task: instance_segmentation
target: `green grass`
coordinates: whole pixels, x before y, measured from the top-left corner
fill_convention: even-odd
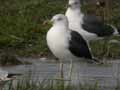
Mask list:
[[[93,41],[90,43],[92,51],[94,55],[95,56],[101,59],[105,58],[110,59],[119,59],[120,57],[120,44],[114,43],[109,43],[109,39],[107,37],[107,39],[95,41]],[[115,37],[111,39],[117,38],[115,39],[120,41],[120,38],[116,37]]]
[[[6,51],[6,49],[10,49],[6,53],[10,51],[10,53],[11,53],[23,56],[29,56],[36,55],[41,56],[41,54],[45,54],[46,56],[49,52],[50,54],[48,47],[47,49],[46,40],[46,34],[48,30],[51,26],[45,23],[48,19],[49,21],[53,15],[59,13],[63,13],[67,10],[66,9],[67,0],[53,0],[55,1],[47,0],[3,0],[5,1],[0,1],[0,51]],[[101,47],[105,45],[102,44],[102,42],[99,43],[95,42],[95,44],[92,44],[92,50],[95,56],[96,55],[98,57],[103,57],[106,52],[106,47],[105,49],[101,49]],[[120,7],[117,5],[115,5],[112,14],[111,12],[112,17],[109,21],[114,24],[118,26],[120,25],[120,20],[118,19],[120,15]],[[108,56],[111,57],[115,58],[119,58],[120,54],[120,47],[114,46],[113,45],[112,50]]]
[[[65,81],[53,80],[44,80],[40,82],[33,81],[31,80],[24,79],[22,80],[17,81],[16,85],[14,82],[14,81],[7,82],[6,85],[3,86],[3,90],[100,90],[99,87],[98,83],[92,84],[94,85],[86,84],[78,84],[77,86],[70,83],[70,82],[65,84]]]
[[[47,0],[24,0],[16,0],[18,1],[13,0],[9,0],[7,1],[1,1],[0,4],[0,49],[5,50],[3,49],[8,48],[16,50],[18,53],[19,54],[26,55],[33,54],[37,53],[38,54],[41,52],[48,52],[48,49],[46,43],[46,36],[45,38],[46,33],[50,26],[46,24],[45,26],[44,23],[44,22],[50,19],[51,17],[52,16],[57,13],[63,13],[65,5],[65,4],[62,3],[66,1],[56,1],[55,3],[51,1]],[[59,4],[60,4],[60,6],[56,5]]]
[[[20,79],[22,80],[17,80],[17,82],[12,81],[6,82],[6,83],[2,88],[2,90],[101,90],[100,87],[99,83],[97,82],[96,82],[93,84],[87,84],[89,83],[75,85],[70,82],[55,80],[49,80],[45,79],[41,81],[35,81],[27,79]],[[120,90],[120,85],[118,82],[118,84],[115,88],[115,90]]]

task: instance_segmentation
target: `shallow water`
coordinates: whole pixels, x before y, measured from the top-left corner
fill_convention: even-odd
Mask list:
[[[113,89],[117,84],[118,79],[119,81],[120,75],[120,62],[118,61],[116,61],[111,64],[103,65],[87,64],[86,63],[74,62],[73,64],[72,81],[74,84],[78,84],[79,82],[84,83],[94,84],[96,82],[100,84],[101,90],[115,90]],[[22,58],[21,60],[29,61],[32,62],[32,65],[21,65],[9,67],[3,67],[3,69],[9,71],[7,72],[18,73],[24,73],[22,74],[26,75],[30,74],[32,80],[37,80],[52,79],[56,79],[59,75],[59,63],[54,62],[49,60],[46,61],[46,60],[42,58],[42,59]],[[64,66],[64,76],[65,80],[69,80],[69,63],[65,63]]]

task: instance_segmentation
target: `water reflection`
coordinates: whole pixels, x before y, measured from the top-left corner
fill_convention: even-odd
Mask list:
[[[94,84],[96,82],[98,82],[100,86],[106,88],[104,87],[108,87],[111,88],[116,86],[117,82],[119,79],[120,73],[119,75],[120,71],[120,68],[119,70],[120,66],[119,64],[120,62],[118,61],[116,61],[111,64],[104,65],[100,66],[92,64],[81,63],[77,62],[74,63],[74,66],[72,74],[72,79],[74,84],[78,84],[79,82],[83,83],[87,83]],[[2,69],[9,71],[9,72],[18,73],[23,73],[25,75],[30,75],[32,80],[37,80],[50,79],[54,79],[58,76],[59,72],[59,63],[53,62],[46,62],[42,61],[42,63],[40,59],[37,60],[31,59],[28,60],[34,64],[30,65],[21,65],[9,67],[5,67]],[[69,67],[69,63],[65,63],[64,66],[64,74],[65,80],[69,80],[68,75]],[[27,60],[29,59],[25,59],[23,60]],[[110,90],[109,88],[108,90]]]

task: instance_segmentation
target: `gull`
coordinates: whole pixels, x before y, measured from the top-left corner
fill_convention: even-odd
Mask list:
[[[22,75],[20,74],[12,73],[8,73],[7,71],[0,69],[0,82],[4,81],[8,81],[13,79],[17,77],[16,76]]]
[[[60,65],[60,72],[63,68],[63,62],[66,61],[70,61],[71,63],[70,68],[70,72],[71,74],[72,63],[73,59],[75,62],[76,60],[80,61],[83,60],[91,63],[95,62],[98,63],[99,61],[93,57],[91,52],[90,51],[86,41],[79,33],[73,30],[69,29],[69,25],[68,20],[66,16],[62,14],[56,14],[56,15],[52,17],[51,21],[53,24],[52,26],[48,31],[46,36],[47,44],[52,53],[58,58],[59,58],[60,62],[61,62]]]
[[[82,13],[81,9],[79,8],[81,7],[80,0],[69,0],[68,8],[65,14],[68,18],[69,24],[70,29],[74,30],[81,34],[84,38],[84,39],[88,41],[93,40],[103,39],[104,37],[108,37],[114,35],[119,35],[120,33],[120,29],[119,29],[112,25],[108,24],[106,24],[98,19],[95,15],[91,14],[86,14]]]
[[[2,70],[0,67],[0,90],[3,90],[4,85],[8,82],[12,80],[16,79],[16,77],[21,75],[23,74],[10,73],[6,72],[8,71]]]

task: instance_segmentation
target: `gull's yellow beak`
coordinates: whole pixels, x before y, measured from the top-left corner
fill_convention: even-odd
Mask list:
[[[52,25],[54,23],[50,20],[47,20],[43,22],[43,25]]]
[[[50,26],[51,25],[52,27],[53,23],[53,20],[49,20],[48,22]]]

